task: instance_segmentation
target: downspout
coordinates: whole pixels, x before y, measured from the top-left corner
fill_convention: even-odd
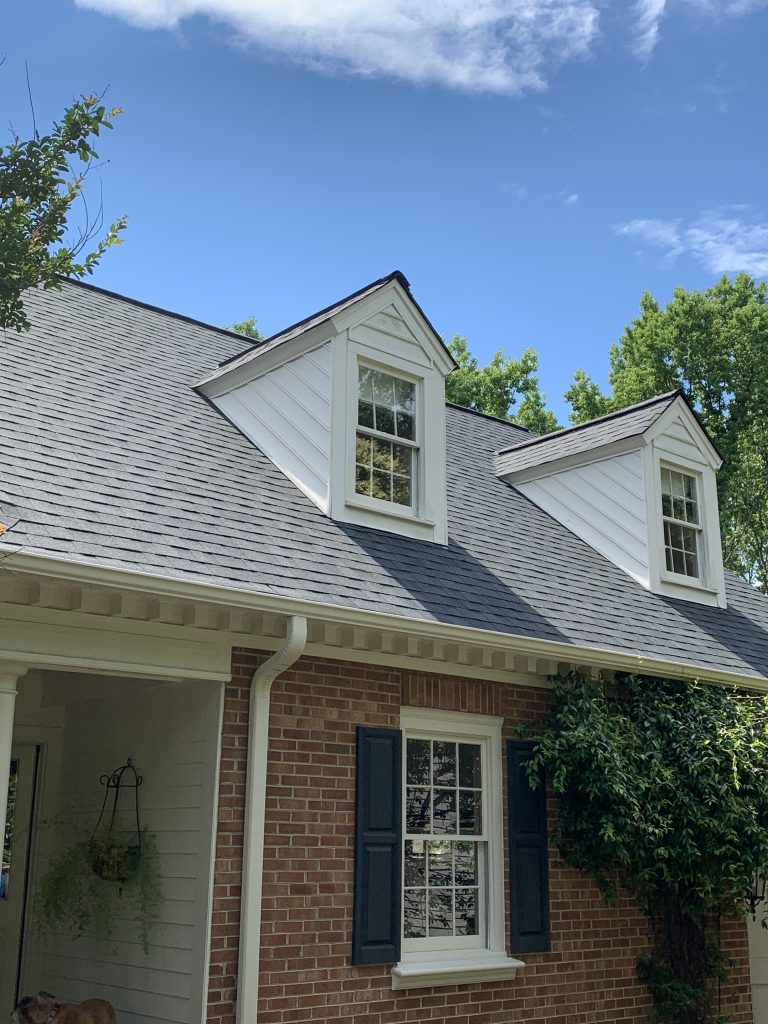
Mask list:
[[[257,1017],[257,1005],[259,982],[261,914],[262,904],[264,842],[265,827],[270,696],[272,684],[278,676],[296,662],[305,649],[307,638],[307,617],[291,616],[288,621],[285,641],[280,649],[257,669],[252,678],[250,692],[243,864],[242,879],[238,979],[236,1009],[236,1024],[255,1024]]]

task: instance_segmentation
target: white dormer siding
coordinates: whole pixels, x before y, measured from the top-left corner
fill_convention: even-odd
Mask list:
[[[669,597],[725,607],[725,592],[715,474],[722,460],[683,397],[674,393],[614,415],[511,448],[497,456],[497,475],[517,488],[533,502],[649,590]],[[662,499],[662,473],[666,482],[674,478],[678,486],[686,484],[695,499],[682,514],[693,517],[687,523],[670,513],[670,499]],[[693,556],[671,550],[686,543],[695,547]],[[668,546],[666,530],[671,526],[676,539]]]
[[[331,406],[331,345],[330,341],[218,397],[215,401],[217,406],[239,429],[309,497],[326,513],[329,508]]]
[[[638,450],[551,474],[538,479],[518,484],[517,488],[537,505],[607,557],[645,587],[650,585],[648,537],[643,459]]]
[[[396,272],[223,365],[199,385],[199,390],[330,518],[438,543],[447,543],[447,526],[444,379],[455,363],[411,296],[405,279]],[[358,393],[361,371],[371,371],[379,382],[390,381],[393,395],[408,395],[408,435],[388,426],[393,416],[406,415],[405,407],[378,405],[380,421],[359,423]],[[364,493],[365,468],[360,462],[367,442],[370,465],[368,493]],[[383,457],[389,453],[391,486],[385,498]]]

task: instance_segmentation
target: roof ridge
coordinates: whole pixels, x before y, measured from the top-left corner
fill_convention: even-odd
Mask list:
[[[524,448],[528,448],[539,443],[561,437],[623,416],[642,408],[650,406],[679,396],[685,399],[684,392],[680,387],[673,390],[624,408],[587,421],[546,434],[536,436],[517,445],[510,446],[496,452],[497,455],[502,455],[512,451],[518,451]]]
[[[228,328],[217,326],[190,316],[138,299],[92,283],[61,276],[60,280],[65,284],[71,285],[102,294],[139,307],[219,333],[229,337],[244,340],[245,336]]]

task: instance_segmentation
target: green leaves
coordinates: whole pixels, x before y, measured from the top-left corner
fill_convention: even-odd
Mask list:
[[[233,324],[227,326],[227,329],[244,336],[255,341],[260,341],[264,340],[264,336],[260,332],[257,327],[257,321],[255,316],[251,316],[241,321],[234,322]]]
[[[58,288],[62,277],[81,277],[91,274],[107,250],[122,241],[121,234],[127,224],[125,216],[113,223],[89,252],[89,247],[101,230],[101,211],[91,220],[85,200],[84,189],[87,177],[99,156],[92,142],[121,112],[119,108],[107,109],[96,96],[83,96],[66,109],[61,123],[55,123],[50,134],[23,141],[16,135],[5,148],[0,147],[0,327],[24,331],[31,327],[24,311],[23,294],[30,287]],[[73,204],[83,202],[84,220],[77,230],[70,222]]]
[[[468,408],[517,423],[537,434],[547,433],[559,428],[555,415],[545,408],[545,397],[541,394],[538,381],[538,358],[533,348],[526,348],[519,360],[506,356],[500,348],[486,366],[481,368],[470,352],[465,338],[456,335],[448,344],[448,348],[459,366],[446,379],[446,401]]]
[[[732,912],[751,888],[755,871],[768,872],[768,698],[696,683],[631,676],[608,682],[595,682],[575,672],[556,679],[554,722],[537,743],[531,773],[544,765],[559,797],[558,841],[568,861],[592,875],[608,899],[621,887],[631,894],[650,919],[655,939],[654,959],[646,964],[647,981],[659,986],[656,1021],[709,1021],[708,1001],[701,994],[717,966],[709,935],[717,914]],[[697,994],[684,1012],[674,993]],[[696,964],[682,954],[694,947],[701,949]]]

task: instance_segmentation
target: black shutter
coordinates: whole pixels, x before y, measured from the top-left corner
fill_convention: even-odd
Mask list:
[[[401,732],[395,729],[359,726],[357,730],[355,867],[352,964],[359,965],[397,962],[400,958],[401,908]]]
[[[533,743],[524,741],[508,741],[509,844],[511,937],[511,954],[542,952],[550,950],[546,789],[542,773],[537,789],[531,789],[525,766],[532,756]]]

